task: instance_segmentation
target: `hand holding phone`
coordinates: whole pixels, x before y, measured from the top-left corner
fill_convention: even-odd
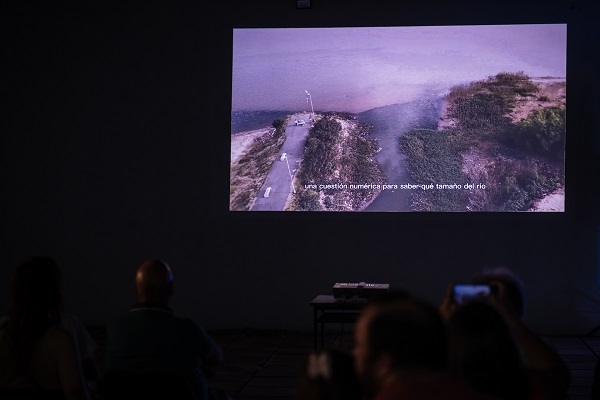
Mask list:
[[[491,286],[487,284],[455,284],[453,288],[453,297],[454,301],[457,305],[461,305],[471,301],[477,300],[482,301],[487,301],[492,292]]]

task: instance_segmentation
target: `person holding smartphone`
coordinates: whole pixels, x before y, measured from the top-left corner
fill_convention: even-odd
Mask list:
[[[537,397],[525,397],[529,399],[537,398],[564,399],[570,382],[570,373],[568,367],[552,347],[526,325],[523,321],[525,299],[522,285],[517,277],[506,269],[503,268],[475,276],[469,283],[473,293],[477,292],[475,288],[485,284],[489,289],[481,289],[486,295],[468,296],[470,301],[465,301],[464,291],[470,291],[454,283],[449,285],[445,296],[440,308],[440,312],[448,324],[450,328],[455,327],[454,333],[461,331],[460,318],[464,318],[462,308],[474,302],[488,305],[487,314],[483,313],[486,309],[477,311],[493,320],[492,312],[501,318],[502,322],[501,327],[507,330],[514,342],[520,356],[520,361],[530,380],[534,386],[539,387],[534,392]],[[469,329],[470,334],[484,336],[498,333],[489,331],[491,323],[486,325],[484,318],[480,316]],[[488,349],[482,347],[479,351],[480,360],[485,358],[481,355]],[[454,344],[458,340],[455,335]],[[486,360],[492,362],[492,357]],[[476,338],[471,338],[472,343]]]

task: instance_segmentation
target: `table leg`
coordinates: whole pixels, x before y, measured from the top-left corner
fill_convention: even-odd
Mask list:
[[[324,347],[324,323],[322,319],[321,324],[321,349],[325,348]]]
[[[318,311],[316,305],[314,308],[314,329],[313,333],[314,345],[314,351],[317,351],[317,341],[318,317]]]

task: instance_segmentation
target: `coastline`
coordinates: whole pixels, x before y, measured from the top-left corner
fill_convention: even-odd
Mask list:
[[[565,193],[564,188],[560,188],[554,192],[547,195],[543,198],[534,202],[533,208],[527,210],[533,212],[563,212],[565,209]]]
[[[264,135],[272,133],[275,129],[268,127],[255,130],[247,131],[243,132],[235,133],[231,135],[231,149],[230,166],[233,166],[245,153],[249,147],[255,139]]]
[[[566,78],[542,77],[535,77],[530,80],[540,89],[535,98],[524,99],[520,100],[513,111],[508,115],[514,123],[525,118],[534,110],[553,106],[566,105]],[[452,128],[456,126],[456,121],[448,116],[448,112],[449,102],[446,95],[442,100],[442,107],[437,129],[439,131],[446,129]],[[546,96],[547,100],[541,100],[539,99]]]
[[[518,122],[524,119],[533,112],[547,107],[566,106],[566,79],[553,77],[535,77],[530,79],[540,90],[534,95],[520,98],[512,111],[507,116],[514,122]],[[472,148],[462,154],[463,162],[463,172],[474,180],[486,175],[485,170],[494,162],[492,156],[477,148]],[[565,191],[563,186],[535,201],[528,211],[533,212],[560,212],[565,210]],[[437,130],[441,131],[455,127],[457,121],[448,116],[448,110],[450,103],[446,95],[442,101],[442,109],[438,124]]]

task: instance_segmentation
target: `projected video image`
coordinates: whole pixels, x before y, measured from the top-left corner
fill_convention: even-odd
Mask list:
[[[233,30],[230,189],[230,211],[395,212],[563,212],[565,199],[566,81],[566,24],[530,24],[520,25],[333,28],[246,28]]]

